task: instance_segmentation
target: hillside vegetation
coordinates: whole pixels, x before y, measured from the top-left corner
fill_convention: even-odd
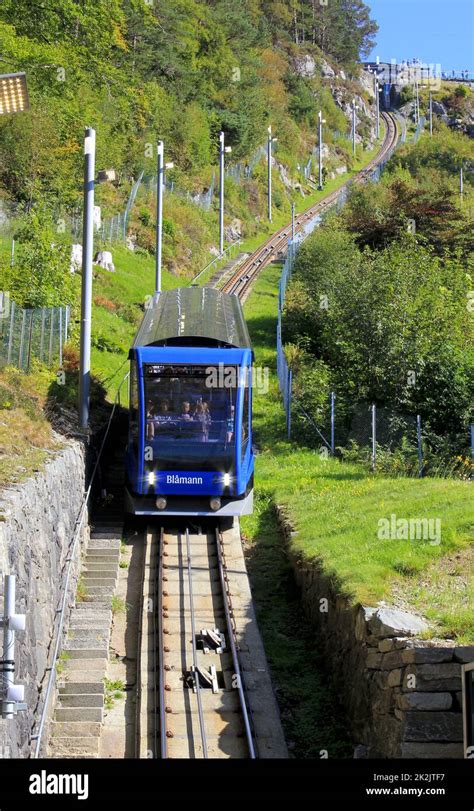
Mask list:
[[[426,133],[418,145],[399,148],[379,183],[354,189],[340,213],[332,214],[299,251],[287,297],[284,324],[288,357],[295,371],[296,393],[316,422],[327,429],[330,391],[336,391],[337,441],[344,449],[352,441],[351,458],[357,458],[357,443],[369,444],[370,421],[369,406],[374,403],[379,409],[379,442],[389,453],[380,455],[380,464],[390,470],[417,473],[416,416],[421,415],[425,456],[424,473],[457,473],[462,476],[470,476],[470,425],[474,420],[474,286],[472,201],[472,175],[467,175],[463,200],[459,194],[459,167],[469,166],[473,156],[472,141],[440,124],[432,140]]]

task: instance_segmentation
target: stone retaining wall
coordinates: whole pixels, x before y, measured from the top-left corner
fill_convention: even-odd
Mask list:
[[[5,757],[28,757],[31,749],[30,739],[41,700],[41,691],[45,689],[54,631],[68,552],[84,495],[85,473],[85,462],[83,445],[69,439],[62,450],[53,455],[44,470],[20,485],[0,492],[0,611],[3,616],[3,574],[16,574],[16,612],[26,614],[26,631],[16,634],[15,658],[16,662],[15,681],[25,685],[25,699],[29,710],[20,713],[12,720],[0,720],[0,756]],[[80,563],[81,549],[86,540],[88,529],[86,520],[81,540],[76,551],[70,587],[71,598],[75,592]]]
[[[357,745],[354,756],[360,758],[463,758],[461,665],[474,660],[474,647],[460,647],[452,640],[422,639],[417,636],[429,629],[427,623],[418,616],[382,605],[377,608],[352,605],[350,601],[339,594],[332,581],[315,562],[304,561],[291,547],[289,541],[294,533],[283,507],[277,507],[278,520],[288,546],[288,552],[305,610],[320,636],[328,669],[345,704],[353,738]]]

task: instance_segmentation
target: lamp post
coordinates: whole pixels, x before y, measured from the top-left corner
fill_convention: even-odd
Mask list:
[[[353,155],[356,156],[356,102],[353,98],[352,107],[352,139]]]
[[[219,177],[219,255],[222,256],[224,249],[224,173],[225,169],[224,164],[224,160],[225,154],[231,152],[231,147],[225,147],[225,135],[222,130],[219,134],[219,168],[220,172]]]
[[[322,117],[322,112],[320,109],[318,116],[318,149],[319,171],[318,190],[323,190],[322,161],[322,148],[323,144],[322,139],[322,125],[327,122]]]
[[[156,294],[161,292],[162,247],[162,221],[163,199],[164,175],[165,169],[171,169],[175,166],[172,162],[164,163],[164,146],[163,141],[158,141],[157,156],[158,163],[157,166],[157,214],[156,237],[156,269],[155,290]]]
[[[95,146],[96,134],[94,129],[86,127],[84,142],[84,187],[82,271],[81,298],[80,358],[79,371],[79,419],[80,427],[84,430],[88,429],[89,419],[90,365],[91,343],[92,278],[93,244],[93,223],[95,176]]]
[[[0,75],[0,115],[11,114],[26,111],[30,106],[26,79],[26,75],[23,71],[19,73],[5,74]]]
[[[272,144],[277,141],[277,137],[272,137],[272,130],[271,125],[268,128],[267,151],[268,177],[268,218],[271,223],[272,219],[272,168],[271,164],[272,158]]]

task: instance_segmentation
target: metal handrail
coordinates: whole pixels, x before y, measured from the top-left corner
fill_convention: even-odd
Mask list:
[[[227,253],[230,254],[233,248],[241,244],[241,240],[239,239],[225,248],[222,254],[220,254],[208,263],[195,277],[193,277],[189,284],[192,285],[207,271],[217,262],[221,261],[222,259],[226,258]]]
[[[87,508],[94,480],[105,444],[120,396],[120,391],[124,382],[130,375],[128,371],[119,385],[105,432],[93,470],[76,523],[72,543],[68,555],[66,576],[61,605],[57,610],[59,617],[58,631],[53,654],[52,663],[48,669],[49,677],[37,734],[31,735],[31,740],[36,742],[33,759],[39,758],[47,711],[55,675],[59,651],[62,639],[62,635],[69,584],[74,556]]]

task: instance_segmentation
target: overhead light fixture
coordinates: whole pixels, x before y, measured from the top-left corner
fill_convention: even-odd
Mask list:
[[[22,71],[21,73],[7,74],[0,75],[0,115],[11,114],[25,111],[30,107],[26,78],[26,74]]]

